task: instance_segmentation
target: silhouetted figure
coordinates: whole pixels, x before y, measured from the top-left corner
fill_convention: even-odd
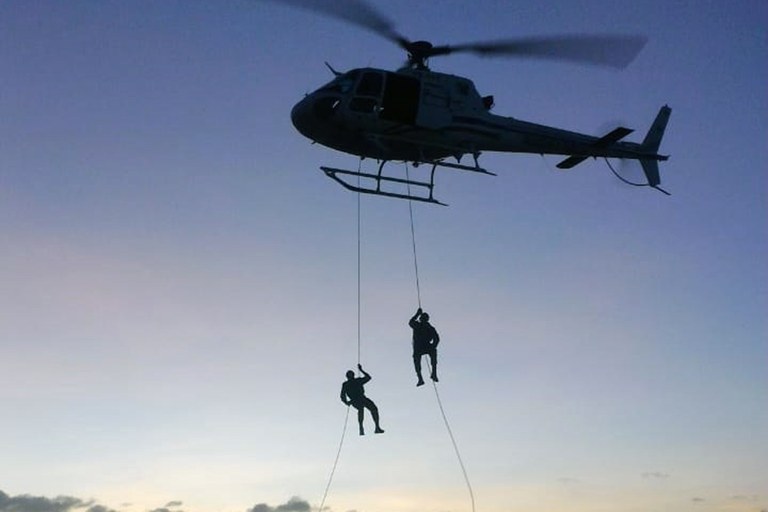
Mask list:
[[[356,408],[358,412],[359,434],[364,436],[363,418],[364,420],[364,408],[368,408],[375,424],[375,433],[382,433],[385,431],[380,428],[378,409],[374,402],[365,396],[364,388],[364,384],[371,380],[371,376],[358,364],[358,368],[364,376],[361,378],[356,378],[354,372],[350,370],[346,372],[347,381],[342,384],[340,398],[345,405],[351,405]]]
[[[417,387],[424,384],[421,371],[421,359],[423,355],[429,355],[432,369],[431,374],[431,379],[438,383],[437,370],[437,347],[440,340],[439,335],[434,327],[429,322],[429,315],[419,307],[415,314],[409,321],[409,325],[413,330],[413,358],[415,370],[418,378]]]

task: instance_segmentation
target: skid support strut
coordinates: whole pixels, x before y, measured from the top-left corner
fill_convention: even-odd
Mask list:
[[[383,174],[383,169],[388,161],[380,161],[378,168],[378,172],[374,174],[322,166],[320,169],[329,177],[347,189],[356,192],[402,199],[425,202],[446,206],[448,205],[434,198],[435,172],[438,167],[442,167],[473,172],[495,176],[495,174],[480,167],[477,162],[477,155],[475,155],[475,166],[469,166],[441,161],[421,162],[414,162],[414,167],[424,163],[432,166],[429,181],[419,181],[388,176]],[[356,185],[344,178],[348,176],[356,176],[372,182],[371,186]],[[382,184],[406,185],[406,192],[382,189]],[[412,193],[411,187],[425,192],[421,195]]]

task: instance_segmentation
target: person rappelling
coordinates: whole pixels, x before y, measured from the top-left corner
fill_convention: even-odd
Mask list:
[[[434,326],[429,323],[429,315],[419,307],[414,315],[409,321],[409,325],[413,330],[413,358],[415,370],[418,378],[417,386],[422,386],[424,382],[421,371],[421,360],[423,355],[429,355],[431,368],[431,378],[434,382],[438,382],[437,371],[437,347],[440,341],[439,335]]]
[[[373,401],[365,396],[364,385],[371,380],[371,376],[358,363],[358,368],[364,377],[356,378],[352,370],[346,371],[346,380],[342,385],[340,396],[342,402],[346,405],[351,405],[357,409],[358,414],[359,434],[364,436],[364,428],[363,424],[365,408],[369,409],[375,425],[375,434],[384,433],[384,430],[380,428],[378,408]]]

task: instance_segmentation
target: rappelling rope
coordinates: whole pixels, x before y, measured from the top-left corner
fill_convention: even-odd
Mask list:
[[[441,401],[436,382],[432,380],[433,387],[442,417],[453,446],[456,455],[470,496],[471,504],[471,510],[475,512],[475,500],[473,490],[462,458],[455,438],[454,436]],[[431,372],[431,363],[427,362]]]
[[[446,415],[438,390],[437,384],[433,379],[432,384],[440,411],[460,466],[470,496],[472,512],[475,512],[475,502],[473,490],[455,438]],[[410,219],[410,223],[412,238],[413,257],[415,272],[417,296],[419,308],[421,308],[420,289],[419,277],[414,220],[412,201],[408,199]],[[405,162],[406,174],[407,182],[410,182],[409,169],[407,162]],[[430,360],[427,362],[431,372],[433,371]],[[408,183],[408,194],[410,197],[410,186]]]
[[[340,456],[345,436],[347,429],[350,407],[347,406],[343,429],[335,459],[332,468],[321,502],[320,506],[318,510],[322,511],[334,476]]]
[[[409,198],[408,202],[410,218],[410,225],[412,237],[413,260],[414,262],[416,286],[418,305],[421,309],[420,286],[419,273],[417,256],[413,209],[412,202]],[[411,196],[409,169],[407,162],[405,164],[408,196]]]
[[[361,198],[360,200],[361,193],[358,192],[357,197],[357,364],[360,365],[361,359]],[[337,451],[320,506],[318,510],[322,512],[334,477],[344,442],[347,429],[350,410],[350,405],[347,406],[342,432]],[[358,168],[358,189],[360,188],[360,184],[361,158]]]
[[[363,195],[359,192],[357,194],[357,364],[360,365],[361,361],[361,195]],[[358,182],[357,185],[359,191],[360,185],[361,159],[359,162],[357,178]]]

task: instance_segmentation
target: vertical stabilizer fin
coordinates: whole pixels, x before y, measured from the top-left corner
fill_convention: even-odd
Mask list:
[[[658,150],[671,114],[671,109],[668,105],[664,105],[660,110],[646,135],[641,146],[643,152],[647,154],[649,158],[640,158],[640,162],[645,175],[650,186],[655,188],[659,188],[660,180],[658,161],[667,159],[667,156],[658,156]]]
[[[667,125],[671,113],[671,109],[667,104],[661,108],[642,143],[643,150],[655,154],[657,153]]]
[[[640,159],[641,166],[648,181],[648,185],[652,187],[658,187],[660,184],[660,180],[659,169],[657,160],[647,159]]]

